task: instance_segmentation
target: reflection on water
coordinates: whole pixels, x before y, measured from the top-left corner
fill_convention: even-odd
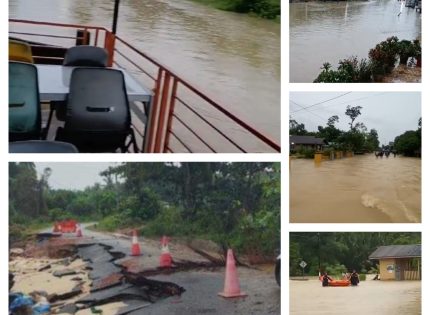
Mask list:
[[[121,0],[118,28],[119,35],[151,55],[200,88],[264,132],[268,133],[276,139],[280,140],[280,25],[274,22],[233,13],[225,12],[184,0]],[[10,18],[29,19],[68,23],[78,23],[103,26],[110,29],[112,21],[113,0],[63,0],[59,1],[45,0],[9,0]]]
[[[421,36],[421,15],[410,8],[404,8],[399,17],[400,3],[396,0],[360,1],[347,2],[320,2],[294,3],[289,5],[290,11],[290,82],[312,82],[317,76],[323,63],[328,62],[335,66],[340,59],[356,55],[362,58],[367,57],[368,51],[377,43],[391,36],[396,36],[400,39],[414,39]]]
[[[371,154],[362,156],[357,155],[351,158],[323,162],[317,168],[312,160],[292,160],[290,175],[290,222],[316,222],[327,223],[348,222],[352,223],[365,222],[408,222],[412,223],[421,222],[421,159],[400,157],[378,158]]]

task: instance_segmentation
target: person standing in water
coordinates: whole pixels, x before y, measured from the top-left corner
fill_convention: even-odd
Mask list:
[[[359,276],[357,272],[355,271],[357,270],[353,270],[353,271],[350,276],[350,281],[352,286],[357,286],[359,282]]]
[[[324,272],[324,274],[322,278],[322,286],[325,287],[329,286],[329,281],[332,281],[332,278],[329,276],[328,276],[327,272]]]

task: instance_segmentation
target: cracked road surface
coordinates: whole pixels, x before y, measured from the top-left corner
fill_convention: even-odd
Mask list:
[[[166,270],[158,268],[160,251],[160,242],[144,238],[138,238],[143,256],[135,257],[130,257],[131,245],[131,238],[127,236],[93,231],[88,229],[88,225],[82,225],[83,237],[77,238],[73,234],[61,236],[52,241],[70,241],[78,247],[78,254],[87,264],[88,276],[91,281],[89,292],[79,296],[73,303],[82,309],[83,305],[86,309],[67,312],[62,314],[91,314],[90,307],[94,306],[98,309],[103,311],[103,315],[126,314],[175,314],[179,315],[192,314],[280,314],[280,289],[276,283],[274,275],[273,266],[263,268],[259,270],[252,268],[238,267],[238,273],[242,291],[249,295],[245,298],[225,299],[216,295],[223,290],[225,268],[218,266],[204,257],[196,253],[185,245],[173,240],[169,245],[174,262],[183,267]],[[141,286],[134,285],[126,281],[124,277],[125,273],[138,274],[145,283]],[[180,295],[182,289],[186,290]]]

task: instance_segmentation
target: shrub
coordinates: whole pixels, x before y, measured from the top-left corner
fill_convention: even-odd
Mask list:
[[[373,66],[374,74],[377,69],[376,74],[386,74],[390,73],[395,66],[397,60],[398,50],[398,38],[394,36],[390,37],[376,45],[375,48],[369,49],[369,58]]]
[[[122,226],[122,220],[121,215],[118,214],[114,214],[103,218],[98,224],[98,228],[102,230],[111,231],[113,231]]]
[[[279,212],[261,210],[254,214],[255,215],[249,214],[242,217],[237,228],[234,232],[231,239],[231,245],[235,248],[248,252],[252,252],[256,254],[269,255],[274,255],[275,250],[280,247],[280,223]]]
[[[421,66],[421,44],[418,39],[413,41],[405,40],[400,41],[395,35],[379,43],[373,48],[369,50],[368,56],[369,60],[363,59],[359,62],[357,57],[351,57],[346,59],[340,60],[337,70],[332,69],[331,63],[324,63],[318,76],[313,83],[347,83],[380,81],[381,77],[392,72],[399,58],[401,64],[406,64],[409,57],[413,57],[417,59],[417,66]]]
[[[57,221],[67,219],[69,216],[70,218],[70,212],[67,212],[59,208],[55,208],[53,209],[49,209],[48,211],[48,215],[52,222],[53,221]]]
[[[413,41],[412,46],[413,57],[418,58],[418,57],[421,58],[421,44],[419,39],[417,39]]]
[[[371,82],[371,67],[369,63],[364,59],[359,61],[357,57],[355,56],[345,59],[339,61],[339,65],[337,70],[332,70],[330,63],[325,63],[321,69],[323,70],[314,81],[314,83],[344,83],[367,82]]]
[[[314,83],[333,83],[340,82],[338,79],[337,71],[331,69],[331,67],[332,67],[330,63],[324,63],[322,67],[320,68],[322,71],[314,81]]]
[[[314,158],[315,152],[317,152],[313,149],[304,148],[300,148],[297,152],[305,158],[309,158],[310,159]]]
[[[333,276],[334,277],[338,277],[338,278],[344,273],[348,272],[347,268],[344,265],[340,264],[336,264],[334,265],[327,265],[325,269],[328,274]]]
[[[412,42],[408,40],[403,40],[398,43],[398,48],[399,60],[400,64],[402,64],[406,65],[409,57],[413,57],[415,53],[415,48]]]
[[[183,220],[180,208],[175,207],[171,206],[165,206],[159,213],[155,219],[148,223],[145,227],[143,233],[151,235],[160,235],[167,234],[172,236],[179,235],[186,235],[190,232],[187,227],[189,224]]]
[[[366,279],[366,274],[365,273],[361,273],[360,275],[359,273],[359,280],[361,281],[365,281]]]

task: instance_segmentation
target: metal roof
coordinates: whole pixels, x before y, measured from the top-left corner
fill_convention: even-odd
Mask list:
[[[421,244],[417,245],[399,245],[381,246],[376,249],[369,257],[369,259],[393,258],[406,258],[421,257]]]
[[[325,140],[321,138],[317,138],[314,136],[306,136],[290,135],[290,143],[299,144],[311,144],[322,145],[326,144]]]

